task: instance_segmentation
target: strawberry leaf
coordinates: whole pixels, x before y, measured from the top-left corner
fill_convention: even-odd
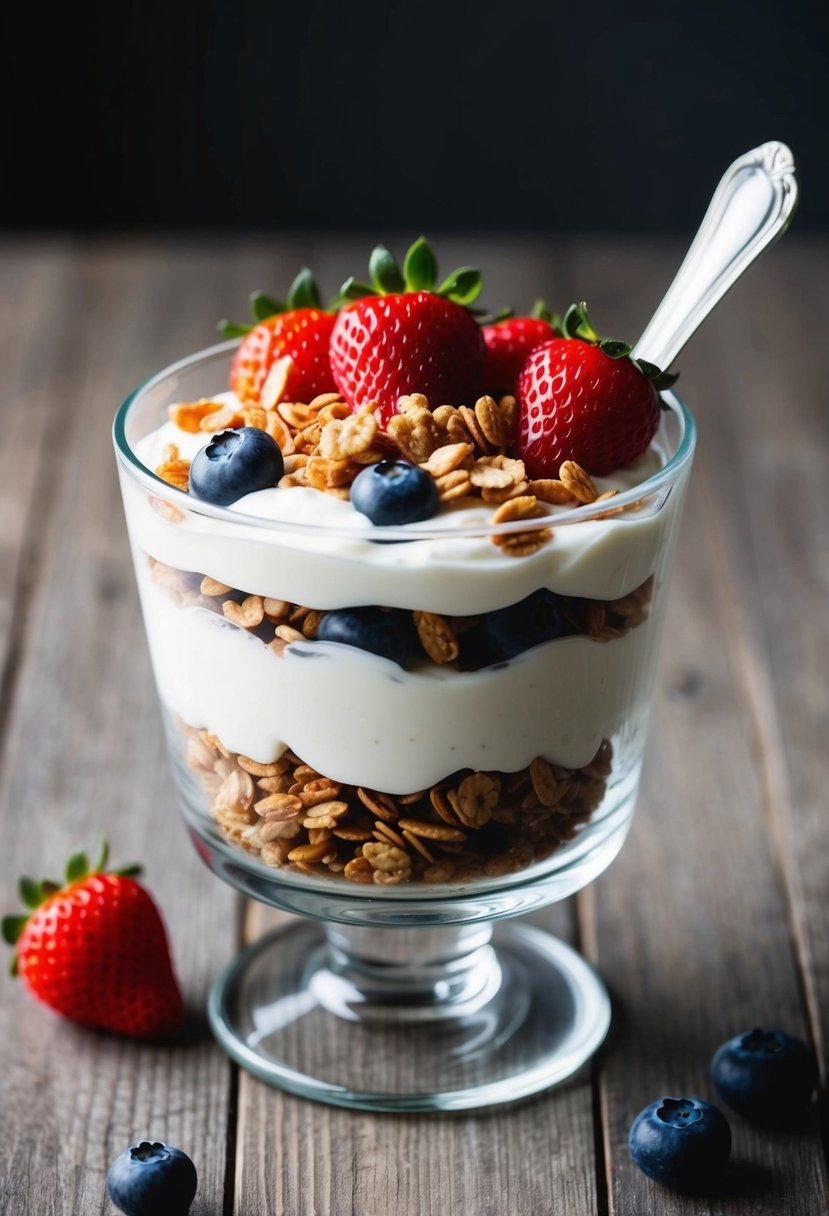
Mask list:
[[[286,305],[270,297],[265,293],[258,291],[251,293],[249,300],[251,314],[256,324],[273,316],[286,311]]]
[[[651,382],[658,392],[668,389],[674,385],[679,378],[679,373],[662,372],[662,373],[652,378]]]
[[[489,317],[487,324],[496,324],[509,319],[515,315],[513,308],[505,307]],[[474,313],[483,312],[483,310],[470,310]]]
[[[598,343],[599,349],[610,358],[614,360],[627,356],[630,352],[632,348],[626,343],[620,340],[604,339]]]
[[[2,918],[2,936],[4,941],[11,946],[16,945],[28,920],[28,917],[24,915],[11,915]]]
[[[529,314],[531,318],[543,320],[549,323],[553,322],[553,314],[546,304],[543,298],[537,298]]]
[[[86,876],[89,872],[89,864],[87,855],[83,852],[77,852],[70,857],[66,865],[65,876],[67,882],[74,882]]]
[[[574,338],[579,336],[579,330],[583,323],[583,316],[580,304],[571,304],[565,312],[563,320],[563,325],[564,333],[567,338]]]
[[[321,308],[321,301],[319,291],[312,271],[306,267],[302,267],[288,290],[287,303],[290,310],[305,308]]]
[[[406,285],[403,275],[395,259],[388,249],[382,245],[377,245],[371,253],[369,263],[369,275],[372,283],[377,292],[381,294],[387,294],[404,292]]]
[[[106,837],[102,837],[98,856],[93,867],[93,872],[104,872],[109,858],[109,845]]]
[[[254,327],[253,325],[242,325],[226,320],[221,320],[217,325],[217,329],[220,335],[227,339],[238,338],[243,337],[251,331]]]
[[[142,871],[141,865],[137,863],[135,863],[124,866],[112,872],[121,877],[137,877],[141,875]]]
[[[42,884],[28,877],[22,876],[19,881],[18,889],[21,900],[26,907],[33,909],[37,908],[44,902],[45,896],[43,891]]]
[[[421,237],[408,249],[404,262],[403,272],[407,289],[413,292],[425,291],[429,292],[433,291],[437,280],[438,267],[434,255],[425,238]]]
[[[437,289],[437,294],[445,297],[463,306],[471,305],[479,296],[483,285],[481,272],[477,268],[463,267],[449,275]]]
[[[375,296],[379,293],[370,285],[356,279],[352,276],[347,279],[343,284],[336,299],[340,302],[357,300],[369,296]]]

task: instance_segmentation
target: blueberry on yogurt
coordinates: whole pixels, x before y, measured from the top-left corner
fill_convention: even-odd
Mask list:
[[[243,427],[224,431],[213,436],[208,444],[197,452],[190,465],[189,478],[190,493],[203,500],[221,506],[228,506],[249,493],[272,486],[282,477],[284,468],[281,450],[275,441],[266,431],[253,427]]]
[[[410,657],[412,646],[412,630],[410,614],[395,610],[387,610],[377,607],[354,607],[326,612],[317,630],[317,640],[340,643],[370,652],[404,666]]]
[[[811,1108],[812,1096],[819,1079],[815,1053],[802,1041],[781,1030],[756,1028],[749,1032],[738,1035],[721,1045],[712,1059],[712,1079],[719,1096],[728,1106],[751,1122],[771,1128],[797,1129],[806,1125]]]
[[[728,1123],[718,1108],[699,1098],[678,1098],[666,1097],[648,1104],[635,1118],[629,1132],[629,1149],[633,1162],[649,1177],[669,1188],[689,1193],[709,1190],[728,1160],[731,1148],[731,1133]]]
[[[125,1150],[112,1165],[107,1176],[107,1185],[113,1204],[128,1216],[186,1216],[197,1190],[197,1172],[191,1159],[181,1150],[161,1142],[144,1141]]]
[[[423,521],[435,515],[439,501],[439,492],[434,479],[418,466],[403,460],[384,460],[363,469],[357,476],[351,487],[350,500],[353,507],[377,526],[393,526]]]

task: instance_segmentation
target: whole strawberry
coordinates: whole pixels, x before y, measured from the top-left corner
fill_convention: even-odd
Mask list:
[[[472,402],[481,388],[485,348],[482,332],[469,308],[481,291],[481,272],[467,266],[454,272],[438,286],[436,259],[422,237],[408,249],[402,272],[387,248],[376,246],[369,263],[370,285],[350,279],[341,288],[340,299],[356,301],[340,310],[331,335],[330,362],[337,388],[353,408],[372,401],[378,404],[383,425],[397,412],[398,397],[415,391],[426,395],[432,404]]]
[[[584,304],[571,306],[564,318],[565,337],[552,339],[532,351],[520,374],[517,391],[519,412],[516,450],[532,477],[557,477],[560,466],[566,459],[575,461],[593,475],[606,475],[631,463],[647,449],[657,429],[660,415],[659,390],[674,382],[677,376],[667,376],[650,364],[629,359],[631,347],[614,340],[600,340],[590,324]]]
[[[487,392],[496,396],[503,393],[514,393],[520,373],[530,353],[543,343],[550,340],[557,335],[556,320],[549,312],[543,302],[538,300],[530,316],[513,316],[482,326],[482,333],[486,346],[483,382]]]
[[[11,974],[18,974],[33,995],[59,1013],[75,1022],[138,1038],[162,1037],[171,1034],[183,1019],[183,1001],[173,970],[165,929],[153,899],[134,877],[137,866],[105,873],[108,851],[104,842],[98,862],[90,869],[87,857],[80,852],[68,860],[65,886],[23,878],[20,882],[20,895],[32,912],[27,916],[6,916],[1,924],[4,940],[17,947]]]
[[[311,271],[303,269],[294,280],[285,303],[277,301],[260,292],[253,293],[250,302],[254,326],[241,326],[223,320],[218,327],[225,337],[243,337],[231,365],[229,385],[243,405],[260,403],[270,407],[281,399],[308,402],[319,394],[336,391],[328,354],[331,334],[336,318],[334,314],[322,309],[318,290]]]

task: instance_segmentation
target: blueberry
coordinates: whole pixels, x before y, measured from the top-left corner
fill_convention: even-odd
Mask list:
[[[396,610],[386,611],[377,607],[357,607],[326,612],[317,631],[317,640],[335,642],[365,650],[404,666],[410,656],[412,645],[412,626],[410,614]]]
[[[557,597],[547,589],[540,589],[517,603],[487,614],[483,623],[484,637],[493,661],[508,659],[544,642],[560,637],[564,631],[564,624]]]
[[[629,1133],[629,1149],[633,1162],[649,1177],[671,1189],[687,1192],[698,1192],[708,1190],[728,1160],[731,1147],[731,1133],[728,1123],[718,1108],[698,1098],[675,1098],[667,1097],[652,1103],[641,1111],[634,1120]]]
[[[808,1123],[812,1097],[818,1078],[815,1054],[805,1043],[783,1031],[756,1028],[735,1037],[720,1046],[712,1059],[712,1078],[718,1094],[727,1105],[752,1122],[766,1127],[795,1129]]]
[[[250,492],[273,486],[282,476],[284,468],[282,454],[276,442],[266,431],[251,426],[223,431],[213,436],[208,444],[197,452],[190,465],[189,484],[191,493],[202,500],[221,506],[228,506]]]
[[[197,1174],[194,1164],[183,1151],[159,1142],[144,1141],[125,1150],[112,1165],[107,1176],[107,1185],[112,1202],[127,1216],[186,1216],[197,1190]]]
[[[369,518],[374,525],[391,526],[427,520],[435,514],[439,501],[439,493],[435,481],[428,473],[411,463],[399,460],[384,460],[365,468],[358,474],[351,486],[350,500],[355,509]]]

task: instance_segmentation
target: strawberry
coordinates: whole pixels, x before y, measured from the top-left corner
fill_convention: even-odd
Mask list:
[[[481,390],[485,347],[479,326],[468,308],[481,291],[481,272],[467,266],[456,271],[437,287],[436,259],[422,237],[407,252],[402,272],[389,251],[380,245],[373,251],[369,265],[371,285],[349,279],[340,291],[341,301],[357,301],[341,309],[331,335],[330,354],[331,366],[338,389],[354,409],[367,402],[376,402],[384,426],[397,411],[398,397],[415,391],[426,395],[432,404],[472,402]]]
[[[241,326],[225,321],[218,326],[225,337],[243,337],[231,365],[229,385],[243,405],[261,403],[271,406],[281,399],[308,402],[319,394],[336,391],[327,351],[336,315],[321,308],[318,289],[310,270],[302,269],[294,281],[285,303],[278,302],[260,292],[253,293],[250,300],[254,326]]]
[[[519,375],[530,353],[538,346],[556,336],[557,331],[553,323],[554,319],[540,300],[529,316],[508,317],[483,326],[482,332],[487,349],[485,359],[483,379],[487,392],[497,395],[503,393],[514,393]]]
[[[172,967],[166,934],[156,903],[134,877],[139,868],[131,866],[112,873],[104,873],[108,852],[105,841],[97,864],[90,870],[85,854],[75,854],[66,866],[66,886],[23,878],[20,882],[21,899],[33,910],[29,916],[6,916],[1,924],[4,940],[17,947],[11,973],[19,975],[34,996],[74,1022],[138,1038],[168,1036],[179,1026],[183,1016],[182,998]]]
[[[649,363],[629,359],[631,347],[619,341],[599,339],[588,320],[585,304],[571,306],[563,322],[565,337],[551,339],[532,352],[520,373],[517,390],[519,409],[516,449],[532,477],[557,477],[561,462],[572,459],[593,475],[604,475],[629,464],[646,450],[658,427],[660,411],[659,389],[667,387],[676,380]]]

